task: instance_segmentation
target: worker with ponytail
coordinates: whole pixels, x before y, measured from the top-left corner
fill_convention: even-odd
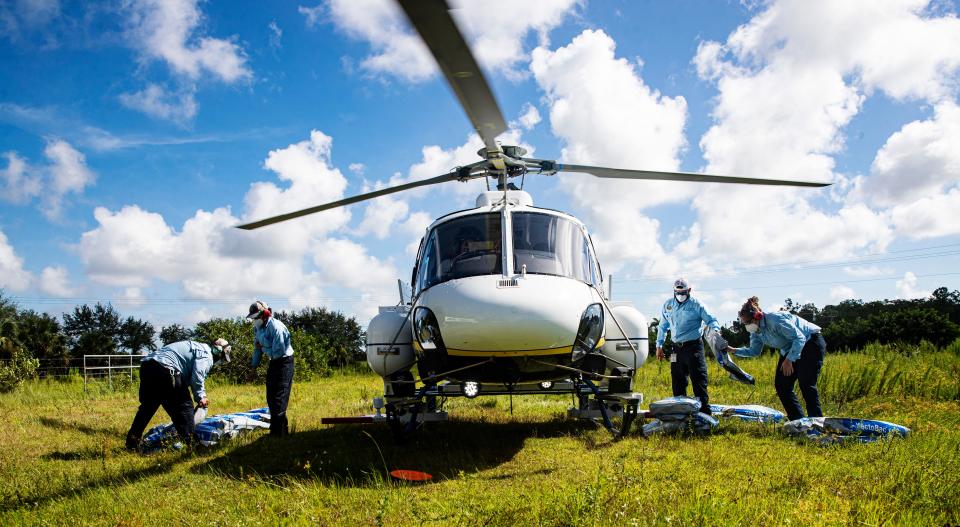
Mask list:
[[[749,347],[727,349],[740,357],[757,357],[766,345],[779,350],[779,358],[775,374],[775,387],[779,398],[790,420],[802,418],[804,414],[794,390],[794,385],[798,383],[806,405],[808,417],[823,417],[817,383],[824,359],[826,346],[820,327],[794,314],[784,311],[765,313],[760,307],[758,298],[754,296],[746,301],[739,312],[740,321],[750,334]]]

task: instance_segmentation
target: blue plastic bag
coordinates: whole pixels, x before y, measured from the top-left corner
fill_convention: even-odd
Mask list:
[[[710,406],[712,414],[722,417],[737,418],[745,421],[754,422],[779,422],[785,420],[785,414],[777,410],[768,407],[757,405],[740,405],[732,406],[714,404]]]

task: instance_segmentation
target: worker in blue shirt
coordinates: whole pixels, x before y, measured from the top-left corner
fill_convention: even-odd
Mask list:
[[[702,339],[702,323],[719,331],[720,327],[717,321],[700,302],[691,297],[692,288],[685,279],[681,278],[674,282],[674,295],[664,303],[657,333],[656,351],[659,361],[665,358],[663,347],[668,331],[671,333],[674,346],[670,357],[671,367],[672,388],[674,396],[685,396],[689,376],[694,394],[701,402],[701,412],[710,415],[709,399],[707,389],[708,379]]]
[[[822,417],[817,381],[824,361],[826,346],[820,327],[788,312],[781,311],[765,313],[760,309],[758,297],[753,296],[744,303],[739,313],[740,320],[750,334],[750,345],[743,348],[728,348],[728,352],[732,352],[741,357],[757,357],[766,345],[779,350],[779,358],[775,374],[775,389],[789,419],[794,421],[804,416],[793,386],[798,383],[810,417]]]
[[[231,345],[224,339],[220,338],[210,345],[194,341],[183,341],[168,344],[141,359],[139,397],[140,405],[126,437],[126,448],[133,451],[139,448],[143,432],[159,407],[162,406],[173,422],[175,428],[184,444],[191,445],[194,427],[194,400],[198,407],[207,408],[209,403],[205,389],[205,380],[215,362],[230,362]]]
[[[288,421],[286,412],[291,391],[294,373],[294,359],[290,333],[284,324],[272,316],[272,311],[262,301],[256,301],[249,308],[248,319],[252,320],[254,327],[254,351],[251,364],[255,369],[261,362],[261,357],[265,355],[269,360],[266,383],[267,401],[271,416],[270,435],[284,436],[288,434]]]

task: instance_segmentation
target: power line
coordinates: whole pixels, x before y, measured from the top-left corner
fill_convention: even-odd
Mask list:
[[[820,263],[812,261],[789,263],[766,264],[759,266],[734,268],[729,270],[709,277],[710,278],[738,275],[747,272],[756,274],[781,272],[837,268],[849,265],[859,265],[898,262],[960,255],[960,251],[945,251],[929,254],[896,256],[874,259],[864,259],[868,254],[853,260],[844,260],[832,262]],[[672,276],[662,275],[655,275],[642,278],[618,278],[616,282],[636,282],[666,280],[673,278]],[[951,245],[905,250],[898,252],[914,252],[924,250],[936,249],[960,244],[951,244]]]
[[[59,304],[93,304],[98,303],[105,304],[134,306],[145,305],[157,306],[208,305],[220,305],[249,304],[252,297],[237,299],[200,299],[183,297],[179,298],[109,299],[86,297],[34,297],[13,296],[9,298],[19,303],[44,304],[52,305]],[[359,303],[373,300],[398,299],[395,295],[380,295],[365,297],[334,297],[300,298],[295,297],[271,299],[264,297],[268,303],[299,303],[310,304],[339,302],[348,303]]]
[[[786,284],[764,285],[737,287],[727,287],[715,289],[697,289],[702,292],[719,292],[731,290],[738,291],[746,290],[767,289],[821,285],[843,285],[851,283],[857,283],[879,281],[897,279],[901,279],[904,277],[897,275],[875,278],[837,281],[817,282],[813,282]],[[918,278],[924,278],[948,276],[960,275],[960,271],[951,273],[943,273],[919,275],[914,275]],[[662,294],[663,290],[655,291],[627,291],[625,292],[634,295],[655,294]]]

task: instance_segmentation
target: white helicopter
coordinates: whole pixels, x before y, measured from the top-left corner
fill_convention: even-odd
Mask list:
[[[492,91],[443,0],[397,0],[404,12],[428,47],[485,146],[478,153],[482,160],[435,177],[395,186],[238,226],[252,229],[418,187],[487,177],[497,182],[497,190],[479,194],[475,208],[448,214],[432,222],[421,241],[413,271],[409,298],[401,285],[399,306],[383,306],[367,327],[367,360],[372,369],[384,379],[385,397],[373,400],[378,414],[361,418],[328,419],[323,422],[363,422],[385,420],[400,438],[424,422],[447,419],[437,401],[447,397],[538,393],[575,394],[580,404],[569,412],[578,418],[600,418],[616,437],[628,430],[643,396],[632,392],[633,375],[647,358],[647,322],[631,302],[611,302],[588,230],[581,221],[563,212],[535,207],[530,195],[510,181],[530,175],[553,175],[559,172],[585,173],[604,178],[822,187],[826,183],[733,177],[693,173],[634,170],[567,164],[527,157],[523,147],[498,145],[495,138],[508,129]],[[622,416],[620,429],[614,427],[611,418]]]

